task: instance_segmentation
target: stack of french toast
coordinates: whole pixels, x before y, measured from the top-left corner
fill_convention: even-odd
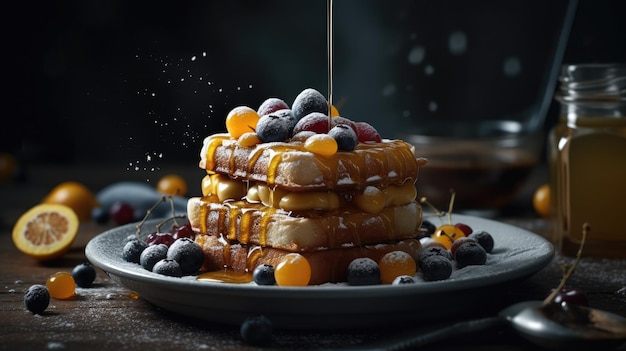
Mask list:
[[[307,259],[311,267],[310,285],[345,281],[348,264],[356,258],[369,257],[376,261],[390,251],[405,251],[416,259],[421,247],[418,238],[422,217],[422,210],[416,199],[416,184],[419,168],[427,161],[415,157],[413,147],[402,140],[381,139],[358,141],[352,150],[338,150],[332,154],[319,153],[307,146],[307,139],[319,133],[300,129],[292,131],[285,140],[265,142],[253,135],[247,138],[229,133],[214,134],[205,138],[201,149],[199,166],[208,173],[202,180],[202,196],[189,198],[187,215],[205,255],[202,271],[218,271],[251,272],[260,264],[275,265],[288,253],[299,253]],[[356,124],[342,117],[330,117],[328,126],[333,126],[333,119],[338,118],[355,129]],[[257,133],[251,128],[250,134]]]

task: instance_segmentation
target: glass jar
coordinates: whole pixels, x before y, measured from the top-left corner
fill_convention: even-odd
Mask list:
[[[583,250],[583,256],[611,257],[626,257],[626,64],[581,64],[563,66],[560,77],[560,89],[554,98],[560,102],[560,121],[551,132],[549,143],[549,155],[553,217],[555,225],[554,239],[560,252],[567,256],[573,256],[577,253],[582,237],[583,223],[589,223],[590,229]]]

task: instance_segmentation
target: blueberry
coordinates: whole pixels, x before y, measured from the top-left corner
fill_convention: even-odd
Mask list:
[[[50,299],[49,291],[47,289],[44,285],[37,284],[30,287],[25,294],[24,299],[25,308],[34,314],[40,314],[48,307]]]
[[[377,263],[373,260],[369,258],[355,258],[349,265],[347,271],[347,280],[349,285],[355,285],[359,286],[364,285],[375,285],[380,283],[380,269]]]
[[[182,277],[183,273],[179,264],[179,263],[174,260],[163,259],[157,262],[154,266],[152,270],[155,273],[173,277]]]
[[[105,224],[109,221],[110,217],[109,213],[107,208],[102,207],[97,207],[92,210],[92,215],[91,213],[92,218],[96,223],[101,224]]]
[[[345,124],[336,124],[328,133],[328,135],[332,136],[337,142],[339,150],[346,151],[352,151],[356,147],[358,143],[358,139],[355,131],[349,126]]]
[[[184,237],[176,240],[169,248],[167,252],[167,259],[177,261],[184,276],[196,273],[199,270],[203,263],[204,257],[201,247],[195,242],[189,238]]]
[[[253,279],[256,284],[261,285],[275,285],[276,281],[274,275],[274,267],[271,265],[263,264],[256,267],[253,272]]]
[[[422,263],[426,258],[433,256],[441,256],[449,260],[452,260],[451,252],[444,248],[437,246],[429,246],[431,247],[424,248],[420,253],[418,257],[418,264],[421,269]]]
[[[421,224],[420,229],[424,230],[427,234],[434,234],[437,228],[433,223],[427,220],[423,220]]]
[[[470,234],[469,237],[472,238],[478,242],[483,248],[487,253],[489,253],[493,250],[494,244],[494,240],[490,233],[489,233],[485,231],[477,231]]]
[[[240,334],[243,340],[247,343],[254,346],[263,346],[271,343],[273,336],[273,329],[271,321],[266,317],[261,315],[246,318],[240,328]]]
[[[283,109],[260,117],[255,128],[256,134],[263,143],[284,141],[290,137],[296,123],[295,117],[290,109]]]
[[[421,263],[420,267],[425,280],[432,281],[444,280],[449,278],[452,272],[452,261],[444,256],[438,255],[432,255],[425,258]]]
[[[164,244],[157,244],[155,245],[151,245],[144,249],[140,256],[140,263],[143,268],[147,270],[151,271],[156,263],[161,260],[167,258],[168,246]]]
[[[303,117],[313,112],[319,112],[328,115],[328,103],[325,97],[321,93],[316,90],[312,88],[307,88],[300,93],[295,99],[292,105],[292,110],[296,121],[300,120]]]
[[[91,287],[96,277],[96,272],[94,268],[91,264],[87,263],[83,263],[74,267],[71,274],[77,286],[82,288],[86,288]]]
[[[457,263],[457,267],[461,268],[465,267],[469,265],[482,265],[486,263],[486,251],[480,244],[476,242],[469,241],[460,245],[456,250],[454,257]]]
[[[393,280],[392,285],[404,285],[415,284],[416,282],[413,276],[405,275],[400,275]]]
[[[128,262],[136,263],[140,263],[140,256],[142,251],[148,246],[146,242],[142,240],[136,238],[131,240],[130,240],[124,245],[122,253],[123,259]]]

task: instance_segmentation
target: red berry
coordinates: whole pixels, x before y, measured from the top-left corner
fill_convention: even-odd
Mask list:
[[[130,223],[134,220],[134,210],[132,206],[127,203],[123,202],[114,202],[109,209],[109,214],[111,219],[118,225],[122,225]]]
[[[195,239],[195,232],[194,232],[190,223],[185,223],[184,225],[178,226],[173,227],[173,231],[172,233],[174,240],[185,237],[192,239],[192,240]]]
[[[169,247],[175,240],[172,234],[168,233],[155,232],[148,235],[146,242],[149,246],[153,245],[163,244]]]
[[[585,306],[589,306],[588,299],[585,292],[579,289],[573,288],[564,288],[555,296],[554,301],[555,303],[560,304],[564,302],[568,304],[573,304]]]
[[[468,236],[473,232],[473,229],[469,226],[467,224],[461,223],[456,223],[455,226],[456,227],[462,230],[465,235]]]
[[[450,251],[453,257],[454,257],[456,251],[459,246],[464,243],[469,241],[474,242],[476,242],[477,241],[473,239],[468,237],[461,237],[454,241],[451,246]]]
[[[354,124],[356,129],[355,130],[357,134],[358,141],[363,143],[370,142],[374,142],[379,143],[383,141],[377,130],[367,122],[355,122]]]
[[[257,113],[260,117],[274,112],[280,110],[285,109],[289,109],[289,106],[282,100],[278,98],[268,98],[258,107]]]
[[[329,120],[328,116],[322,113],[318,112],[313,112],[300,119],[295,125],[292,133],[295,135],[300,132],[305,131],[311,131],[320,134],[326,134],[329,130]]]

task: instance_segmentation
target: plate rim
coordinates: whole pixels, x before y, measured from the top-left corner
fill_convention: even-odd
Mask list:
[[[106,260],[102,261],[102,256],[96,248],[98,243],[108,237],[118,235],[131,229],[135,232],[137,223],[133,223],[109,229],[97,235],[88,242],[85,248],[85,253],[89,261],[96,266],[106,272],[124,278],[150,284],[171,286],[176,285],[179,290],[198,290],[221,291],[231,293],[242,292],[246,294],[253,293],[269,293],[279,295],[283,294],[293,299],[293,294],[303,295],[324,293],[328,298],[339,298],[345,295],[363,294],[372,296],[381,295],[393,295],[394,291],[404,295],[408,293],[417,296],[434,292],[444,292],[468,289],[503,283],[531,275],[542,269],[553,259],[555,252],[554,246],[544,238],[537,234],[516,226],[490,219],[458,214],[453,216],[461,221],[483,221],[492,225],[512,228],[516,231],[533,236],[543,241],[544,246],[549,247],[548,251],[527,264],[521,269],[512,270],[490,277],[489,285],[479,279],[464,279],[458,280],[452,279],[440,281],[427,282],[421,284],[398,286],[381,284],[377,285],[359,286],[338,285],[333,283],[327,284],[299,287],[260,286],[255,284],[246,284],[197,281],[194,276],[190,276],[179,278],[169,277],[146,271],[139,273],[132,269],[116,266]],[[148,220],[144,225],[148,226],[158,223],[160,219]],[[137,265],[136,270],[144,270],[141,266]]]
[[[459,222],[483,223],[487,226],[499,228],[504,232],[509,228],[517,235],[531,236],[541,244],[532,260],[525,261],[523,267],[509,267],[507,270],[484,279],[484,273],[476,279],[472,277],[405,285],[389,285],[349,286],[345,283],[339,284],[330,283],[326,284],[300,287],[259,286],[253,283],[242,284],[198,281],[194,276],[178,278],[164,276],[144,270],[140,265],[122,261],[121,252],[124,238],[136,231],[136,222],[126,225],[109,229],[97,235],[88,242],[85,248],[85,254],[90,262],[107,273],[116,282],[129,289],[138,293],[140,297],[157,306],[173,312],[190,315],[196,313],[192,311],[181,312],[173,308],[172,298],[163,294],[202,296],[213,298],[241,299],[245,298],[257,301],[266,301],[271,304],[279,303],[294,304],[307,298],[314,303],[326,303],[335,304],[348,298],[355,301],[363,302],[393,299],[408,301],[421,301],[421,297],[452,294],[462,291],[474,292],[482,288],[486,288],[522,280],[536,273],[548,265],[555,256],[554,246],[544,237],[519,227],[489,219],[463,215],[454,215],[454,219]],[[356,320],[351,306],[338,312],[338,320],[334,322],[334,328],[350,328],[347,322],[351,321],[369,326],[376,322],[370,315],[364,321]],[[114,258],[108,256],[98,248],[108,241],[120,239],[119,256]],[[316,322],[312,321],[290,327],[297,329],[308,328]],[[201,302],[201,308],[208,309],[213,302]],[[156,219],[148,221],[144,225],[150,226],[161,221]],[[243,312],[236,307],[232,307],[234,315]],[[283,316],[286,312],[281,307],[277,314]],[[384,313],[377,307],[375,313]],[[116,248],[108,248],[104,251],[112,251]],[[276,328],[285,328],[283,324]],[[234,322],[225,321],[226,325]],[[136,289],[140,284],[142,289]]]

